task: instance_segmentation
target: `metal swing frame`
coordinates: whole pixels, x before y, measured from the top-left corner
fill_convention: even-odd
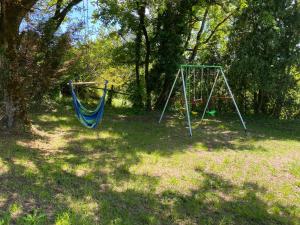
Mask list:
[[[213,68],[217,70],[217,73],[207,101],[201,118],[201,122],[204,119],[205,113],[207,109],[209,104],[218,79],[219,77],[223,78],[224,81],[231,99],[235,107],[235,108],[245,132],[247,131],[247,128],[234,97],[222,67],[221,66],[209,65],[198,65],[186,64],[182,64],[179,69],[177,73],[166,102],[160,117],[159,122],[160,123],[161,123],[170,99],[174,90],[176,84],[178,80],[178,78],[180,79],[181,77],[183,92],[185,105],[186,113],[186,117],[189,130],[189,134],[192,138],[192,131],[190,114],[190,110],[188,102],[186,87],[186,81],[184,73],[184,70],[186,69],[195,68],[193,69],[199,68],[203,69],[208,68]]]

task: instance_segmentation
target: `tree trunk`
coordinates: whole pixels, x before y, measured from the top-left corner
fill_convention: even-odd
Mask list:
[[[106,104],[110,106],[112,105],[112,103],[114,92],[114,86],[112,85],[110,90],[108,92],[108,96]]]
[[[260,113],[266,114],[267,112],[268,114],[267,109],[268,97],[265,91],[261,89],[259,89],[258,92],[255,97],[255,105],[254,103],[255,108],[254,109],[255,113],[261,114]]]
[[[135,66],[136,84],[136,88],[134,98],[134,107],[141,107],[143,104],[141,92],[142,88],[141,90],[140,73],[141,50],[142,42],[142,27],[140,21],[136,32],[135,45]],[[137,3],[138,8],[137,9],[139,12],[139,3]]]
[[[146,53],[145,66],[145,75],[146,91],[146,110],[151,111],[152,106],[151,101],[151,89],[149,73],[149,63],[150,51],[149,49],[149,53],[147,49]]]
[[[279,95],[281,96],[277,97],[276,102],[275,100],[275,104],[273,108],[273,112],[272,115],[277,118],[280,118],[281,113],[283,108],[284,102],[284,96]]]
[[[171,83],[175,81],[169,78],[172,78],[170,77],[166,77],[164,81],[163,87],[158,99],[157,100],[155,106],[155,107],[159,109],[160,109],[161,107],[162,109],[165,104],[167,99],[173,83]]]
[[[12,99],[12,98],[9,94],[7,90],[4,90],[4,97],[5,111],[7,127],[9,128],[13,127],[14,121],[14,116],[15,110],[14,105]]]
[[[2,86],[5,108],[5,118],[6,124],[9,129],[13,128],[16,124],[17,120],[20,120],[23,124],[28,122],[26,111],[26,105],[24,101],[24,94],[22,91],[21,84],[22,80],[18,76],[17,51],[17,47],[19,39],[19,27],[24,17],[33,5],[36,2],[31,0],[15,1],[1,0],[0,3],[0,31],[1,35],[0,42],[1,60],[0,64],[1,68],[1,86]]]
[[[135,53],[135,72],[136,84],[134,100],[134,105],[135,107],[139,107],[142,106],[142,99],[141,90],[140,73],[140,59],[141,41],[141,32],[139,31],[138,30],[135,42],[136,46]]]
[[[5,106],[5,120],[8,128],[12,128],[17,124],[24,125],[28,124],[29,121],[27,117],[27,98],[25,95],[25,88],[24,82],[25,78],[20,71],[20,65],[18,57],[18,52],[17,50],[20,40],[19,28],[21,23],[24,18],[30,11],[37,0],[0,0],[0,74],[0,86],[4,93],[2,93]],[[79,3],[82,0],[72,0],[62,11],[59,6],[52,21],[56,21],[56,30],[72,7]],[[62,1],[57,1],[58,7]]]
[[[151,89],[149,73],[150,54],[151,54],[150,42],[147,30],[145,24],[145,4],[142,4],[139,9],[138,11],[140,19],[140,25],[143,32],[143,34],[145,38],[146,51],[145,60],[145,76],[146,94],[146,110],[150,111],[151,109]]]

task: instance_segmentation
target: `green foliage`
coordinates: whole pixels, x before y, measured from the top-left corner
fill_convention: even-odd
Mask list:
[[[140,33],[138,8],[140,4],[144,4],[146,8],[146,17],[145,24],[150,40],[151,51],[150,60],[150,79],[140,85],[132,75],[130,88],[145,97],[145,89],[148,85],[152,94],[152,98],[158,107],[163,105],[169,91],[179,64],[188,60],[192,54],[190,50],[196,49],[195,62],[203,64],[219,64],[230,68],[229,74],[230,81],[239,102],[247,112],[261,112],[284,118],[293,117],[299,114],[297,99],[299,85],[296,84],[299,58],[299,47],[295,47],[299,42],[299,26],[297,22],[299,17],[299,7],[292,1],[278,1],[262,2],[246,0],[226,1],[165,1],[161,2],[155,1],[125,1],[109,0],[101,2],[97,16],[102,22],[108,25],[114,25],[118,34],[122,37],[123,43],[115,49],[117,53],[114,61],[133,66],[137,59],[143,62],[145,58],[145,39],[142,43],[143,47],[136,53],[136,47]],[[139,98],[139,94],[133,96],[133,100]],[[134,83],[141,86],[134,87]],[[131,72],[136,74],[136,70]]]
[[[118,88],[124,85],[128,81],[130,72],[130,66],[121,63],[117,63],[114,58],[116,54],[114,50],[118,48],[121,44],[120,37],[116,33],[112,33],[108,35],[102,35],[96,40],[77,47],[73,47],[69,53],[68,52],[67,60],[76,60],[76,64],[73,65],[70,69],[65,72],[65,82],[69,79],[84,81],[96,81],[102,84],[104,79],[109,80],[109,89],[112,85],[117,88]]]
[[[47,219],[46,214],[40,213],[36,210],[34,210],[32,214],[28,214],[21,218],[19,223],[25,225],[41,225],[45,224],[47,220],[45,219]]]
[[[0,225],[10,225],[11,221],[11,216],[9,212],[5,212],[7,213],[2,214],[0,220]]]
[[[236,19],[231,31],[229,43],[230,73],[230,79],[235,90],[235,93],[239,94],[240,103],[244,101],[249,111],[252,107],[256,113],[260,112],[277,116],[283,116],[284,107],[291,107],[295,102],[297,96],[292,94],[297,87],[296,78],[296,74],[299,73],[299,56],[300,50],[297,45],[300,41],[299,36],[300,27],[298,22],[300,18],[299,6],[290,0],[283,1],[270,1],[266,2],[258,1],[248,1],[247,6]]]
[[[170,89],[175,74],[178,69],[178,65],[184,62],[185,43],[185,39],[189,32],[189,27],[187,26],[187,22],[190,18],[190,14],[194,6],[197,5],[197,1],[167,1],[164,9],[159,11],[155,22],[154,31],[153,46],[155,46],[153,56],[153,66],[151,72],[151,84],[153,89],[158,96],[156,106],[161,107],[164,103],[166,99],[167,93]]]

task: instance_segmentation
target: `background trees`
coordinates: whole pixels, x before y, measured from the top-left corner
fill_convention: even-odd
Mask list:
[[[42,100],[44,95],[57,93],[62,85],[68,79],[97,79],[98,74],[102,74],[111,81],[112,88],[127,90],[134,107],[150,110],[161,107],[165,101],[179,63],[221,64],[227,69],[235,94],[246,113],[262,113],[279,117],[294,117],[299,115],[299,5],[296,0],[271,1],[236,0],[232,1],[204,0],[147,1],[143,0],[112,0],[90,1],[88,4],[94,16],[88,20],[98,24],[99,32],[93,34],[89,41],[82,42],[82,29],[87,25],[67,19],[70,12],[79,17],[84,17],[86,8],[78,5],[82,0],[61,0],[37,1],[27,0],[17,1],[1,0],[0,35],[1,100],[5,108],[5,122],[8,127],[12,127],[16,124],[28,123],[27,113],[31,104]],[[63,29],[59,29],[63,23]],[[75,34],[79,35],[79,40]]]
[[[228,43],[230,49],[228,53],[230,60],[229,64],[230,68],[229,72],[231,80],[234,85],[241,102],[246,105],[247,110],[252,110],[256,113],[270,114],[279,117],[285,109],[289,116],[295,113],[295,109],[292,106],[289,113],[286,107],[291,107],[299,97],[295,95],[297,88],[299,94],[299,82],[297,85],[297,70],[299,74],[299,37],[300,25],[299,21],[300,17],[297,1],[283,0],[285,1],[270,1],[266,2],[260,1],[248,1],[248,6],[236,17],[231,30],[230,39]]]

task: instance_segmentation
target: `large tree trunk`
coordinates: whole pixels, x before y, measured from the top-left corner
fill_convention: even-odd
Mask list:
[[[27,98],[25,94],[26,85],[23,83],[26,78],[21,70],[20,60],[18,58],[18,47],[20,40],[19,28],[23,19],[30,11],[37,0],[0,0],[0,75],[0,86],[4,93],[2,93],[5,106],[5,120],[8,128],[13,128],[16,124],[25,125],[29,122],[27,115]],[[53,24],[54,29],[50,29],[50,39],[61,24],[66,15],[72,8],[82,0],[73,0],[64,8],[61,7],[62,1],[57,1],[57,6],[55,14],[52,18],[49,19],[49,23]]]
[[[135,75],[136,83],[134,101],[134,106],[137,107],[141,107],[142,105],[141,85],[140,78],[140,56],[142,36],[140,31],[138,31],[136,35],[135,45]]]
[[[18,119],[24,123],[28,122],[26,111],[26,105],[24,101],[24,96],[22,90],[22,80],[18,75],[18,68],[17,49],[19,38],[19,27],[24,17],[36,1],[32,0],[15,1],[1,0],[0,3],[0,30],[1,36],[0,41],[1,63],[0,61],[1,70],[0,79],[3,92],[5,108],[5,112],[6,124],[9,129],[15,126]]]
[[[7,85],[10,74],[9,62],[8,57],[9,56],[8,52],[9,46],[8,37],[11,32],[9,32],[8,27],[8,3],[5,1],[1,0],[0,23],[0,51],[1,55],[0,62],[1,90],[4,92],[0,94],[2,94],[4,107],[5,111],[5,120],[7,123],[7,127],[12,127],[13,123],[13,119],[14,109],[12,99],[12,95],[11,97],[9,92],[8,94]]]
[[[171,88],[174,81],[175,75],[178,69],[178,65],[184,62],[184,57],[182,53],[185,51],[187,40],[190,30],[186,23],[186,18],[189,17],[193,7],[201,1],[195,0],[193,1],[172,1],[168,2],[165,10],[161,13],[159,11],[158,21],[158,25],[157,37],[158,43],[157,58],[159,59],[153,70],[154,71],[159,74],[157,82],[163,83],[155,85],[157,86],[156,91],[158,92],[158,96],[155,104],[155,108],[162,108],[166,101]],[[180,11],[176,10],[180,8]]]
[[[148,44],[146,40],[146,49],[145,64],[145,73],[146,91],[146,110],[150,111],[152,107],[151,98],[151,86],[150,82],[151,82],[149,71],[150,52],[150,44],[149,42]]]
[[[268,97],[264,90],[260,89],[259,88],[258,92],[254,92],[254,103],[253,105],[255,114],[267,113],[267,109]]]
[[[6,90],[4,90],[4,100],[3,98],[5,105],[5,114],[7,122],[7,125],[10,129],[13,126],[14,122],[14,117],[13,117],[15,110],[13,102],[10,94],[6,92],[8,91]]]
[[[135,46],[135,71],[136,85],[134,95],[134,107],[142,107],[143,104],[141,90],[142,90],[141,86],[140,75],[141,54],[142,38],[142,27],[140,21],[138,27],[136,31]],[[139,3],[137,3],[137,11],[139,11]]]

